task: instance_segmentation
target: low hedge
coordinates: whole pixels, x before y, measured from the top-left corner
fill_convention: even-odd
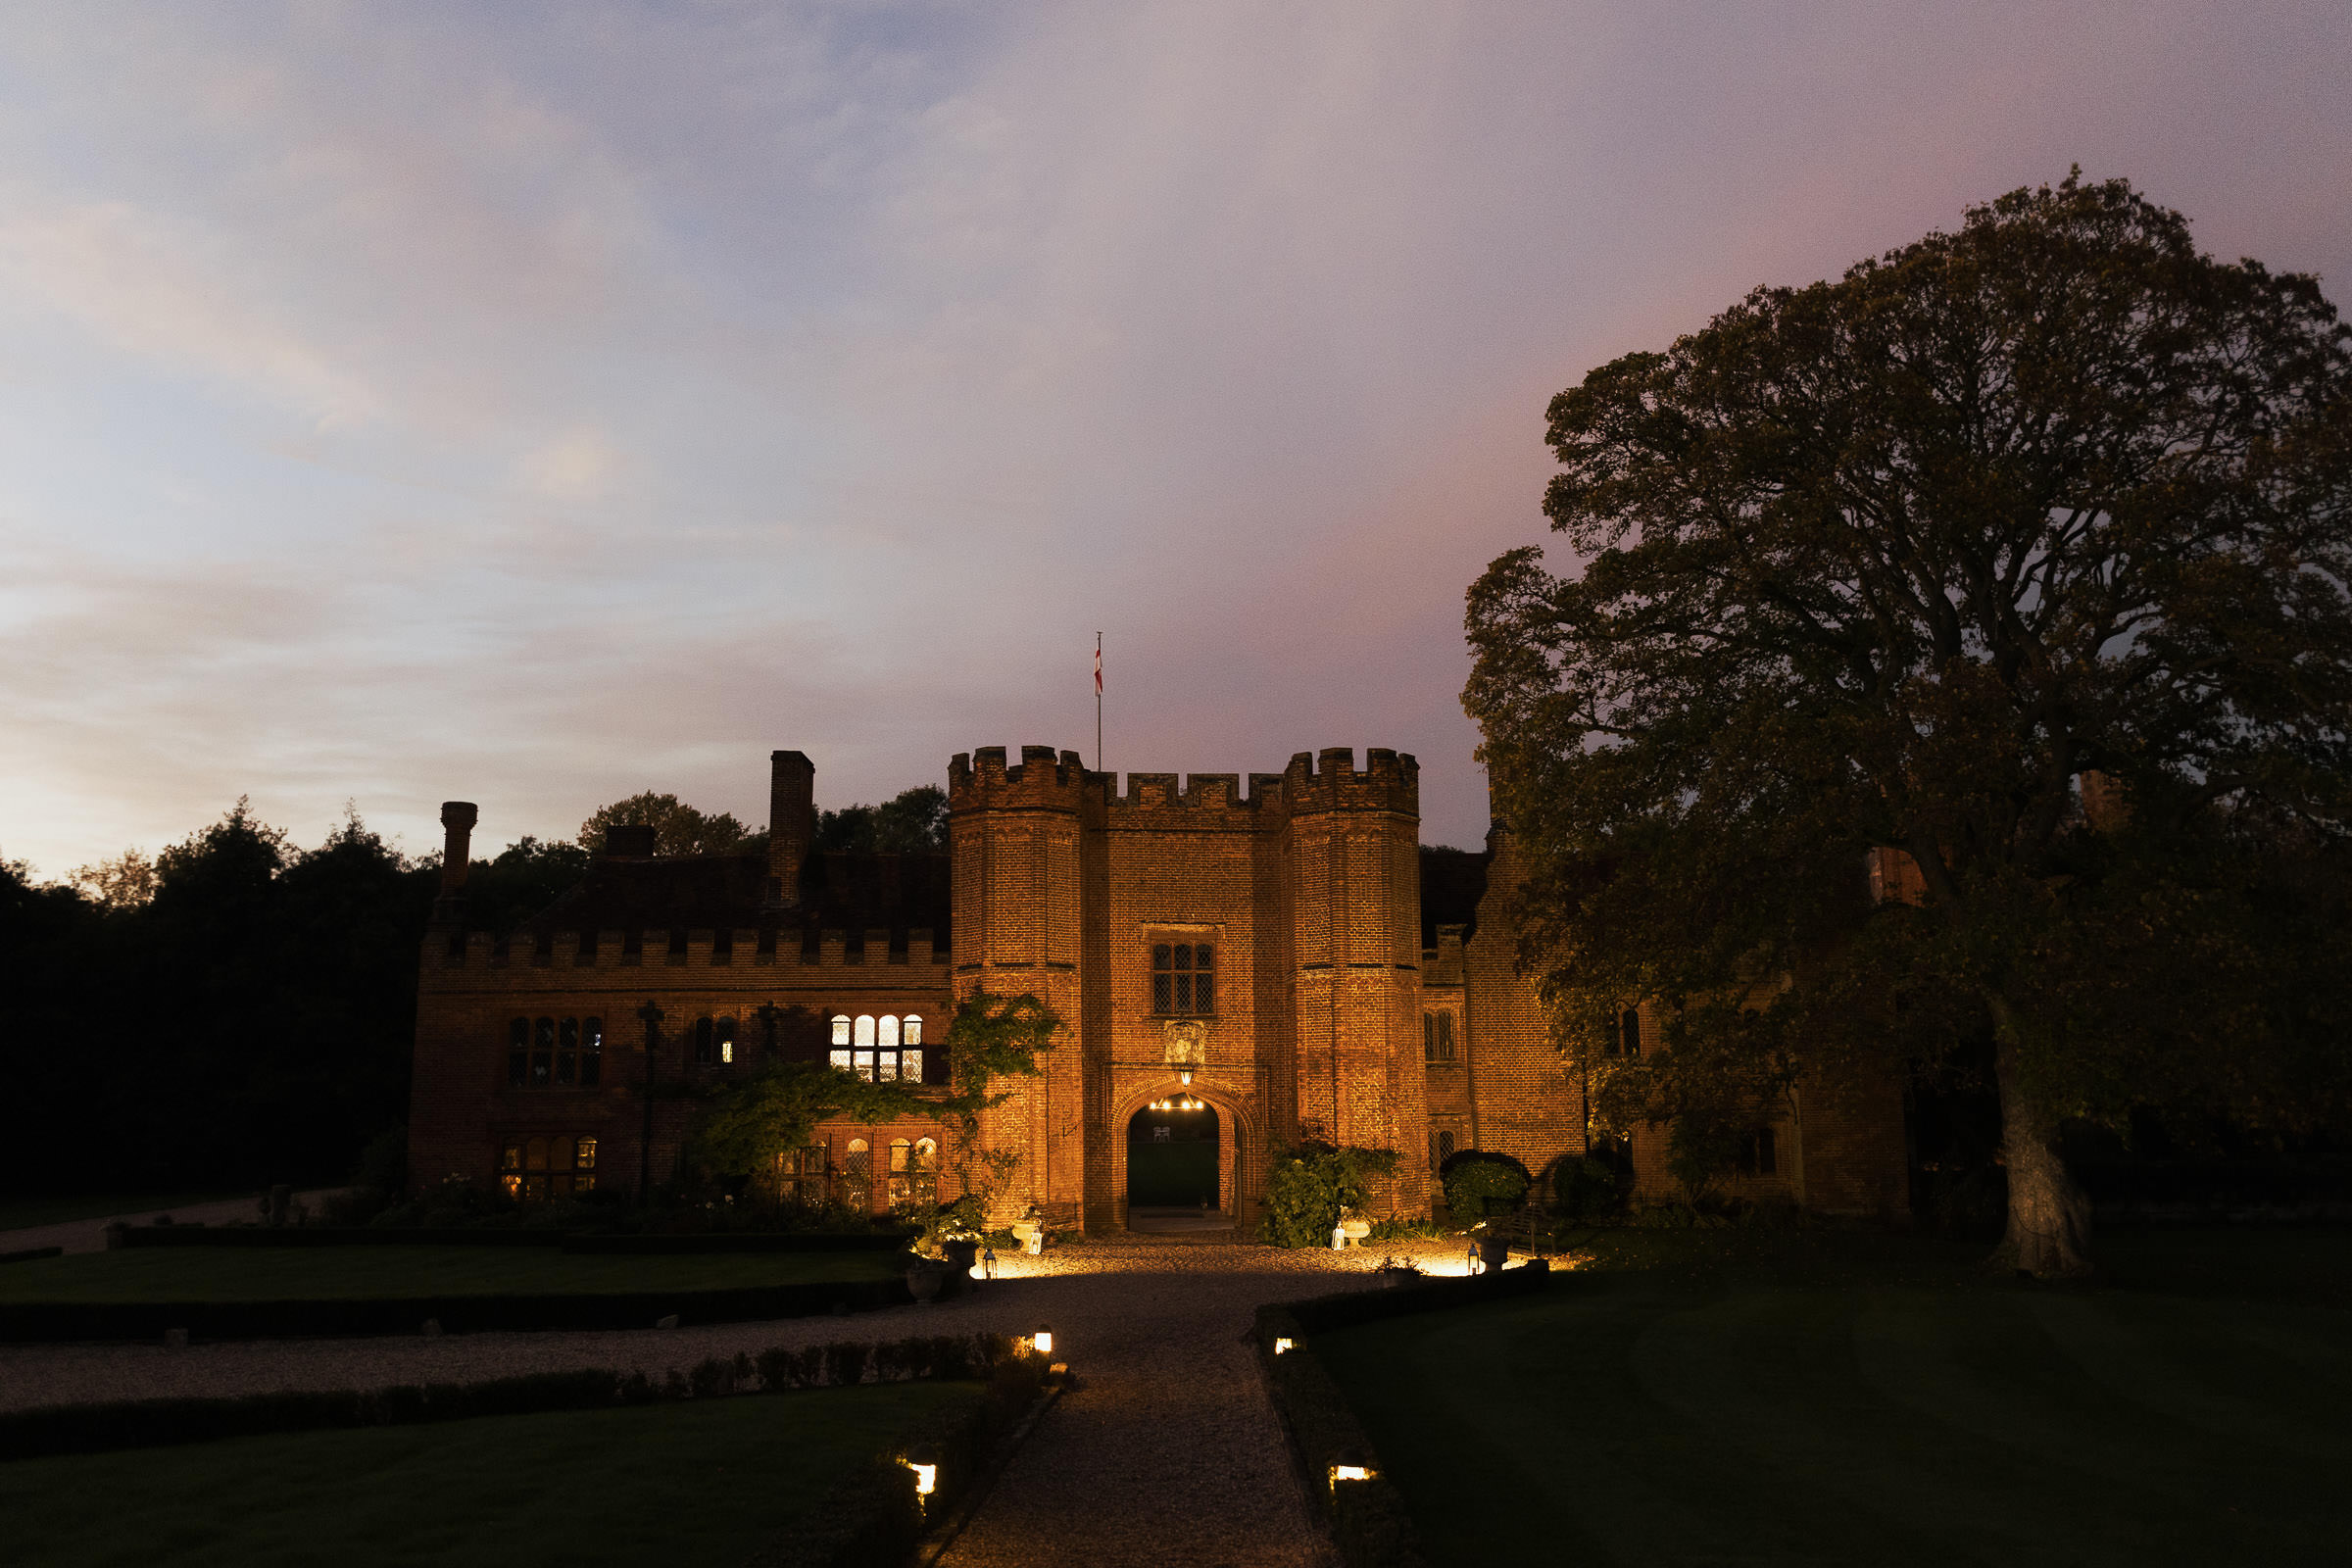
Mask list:
[[[1309,1497],[1330,1528],[1343,1561],[1350,1568],[1424,1568],[1426,1563],[1401,1494],[1386,1473],[1352,1407],[1311,1348],[1315,1335],[1385,1318],[1473,1304],[1544,1289],[1551,1279],[1546,1264],[1540,1259],[1483,1275],[1384,1290],[1348,1293],[1258,1308],[1252,1330],[1259,1364]],[[1335,1485],[1329,1478],[1331,1467],[1352,1449],[1372,1472],[1369,1480]],[[1292,1350],[1277,1356],[1274,1342],[1288,1338]]]
[[[905,1436],[901,1451],[927,1441],[940,1450],[940,1471],[927,1506],[917,1498],[911,1473],[892,1455],[881,1455],[828,1496],[813,1518],[776,1536],[749,1559],[744,1568],[905,1568],[930,1525],[946,1517],[986,1470],[992,1451],[1006,1443],[1043,1389],[1038,1357],[1000,1360],[991,1375],[990,1397],[984,1406]]]
[[[62,1255],[64,1250],[61,1245],[0,1253],[0,1264],[34,1261]]]
[[[1024,1368],[1033,1388],[1037,1371],[1010,1336],[986,1334],[911,1338],[876,1343],[847,1342],[796,1350],[779,1347],[755,1356],[708,1359],[683,1374],[673,1369],[662,1380],[604,1370],[547,1373],[463,1384],[402,1386],[367,1391],[285,1392],[219,1398],[173,1398],[33,1408],[0,1413],[0,1460],[184,1444],[304,1431],[387,1426],[747,1395],[919,1379],[957,1381],[995,1376],[1007,1367]]]
[[[0,1342],[113,1341],[157,1340],[173,1329],[185,1330],[193,1341],[416,1334],[429,1319],[448,1332],[652,1328],[666,1316],[697,1324],[763,1320],[906,1305],[914,1299],[903,1277],[886,1279],[631,1293],[426,1296],[394,1298],[162,1302],[0,1302]]]
[[[864,1233],[783,1232],[712,1232],[694,1234],[613,1234],[476,1228],[204,1226],[182,1225],[109,1227],[109,1248],[280,1248],[450,1246],[558,1249],[570,1252],[671,1254],[757,1252],[841,1252],[901,1250],[914,1235],[905,1230]]]

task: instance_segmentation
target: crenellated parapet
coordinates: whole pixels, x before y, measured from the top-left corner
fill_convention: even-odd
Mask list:
[[[1294,815],[1334,811],[1383,811],[1418,817],[1418,764],[1414,756],[1384,748],[1368,748],[1364,771],[1356,771],[1352,748],[1327,748],[1312,757],[1305,753],[1294,755],[1283,776],[1282,789],[1289,809]]]
[[[1078,810],[1086,795],[1090,777],[1077,751],[1057,751],[1049,745],[1020,747],[1020,762],[1008,765],[1005,747],[986,747],[953,757],[949,769],[949,797],[952,813],[985,809]]]
[[[858,933],[861,941],[853,947],[849,932],[831,929],[808,933],[789,927],[711,929],[663,927],[639,930],[547,931],[524,928],[507,932],[474,930],[452,936],[435,933],[423,945],[424,971],[472,971],[478,974],[527,976],[535,970],[675,968],[697,971],[716,970],[933,969],[944,975],[953,954],[931,929],[915,928],[897,940],[893,932],[878,928]]]

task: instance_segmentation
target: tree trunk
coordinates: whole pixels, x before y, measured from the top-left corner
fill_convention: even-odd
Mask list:
[[[2059,1150],[2057,1120],[2021,1085],[2017,1022],[2005,999],[1990,999],[1996,1031],[1995,1069],[2001,1107],[2008,1195],[2006,1231],[1990,1262],[1995,1266],[2029,1273],[2038,1278],[2086,1278],[2095,1272],[2090,1257],[2090,1204],[2068,1171]]]

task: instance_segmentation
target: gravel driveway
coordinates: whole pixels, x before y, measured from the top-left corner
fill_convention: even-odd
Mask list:
[[[1188,1564],[1287,1568],[1334,1561],[1307,1514],[1244,1337],[1256,1304],[1367,1286],[1384,1251],[1458,1268],[1457,1243],[1391,1243],[1342,1253],[1125,1237],[1066,1247],[1039,1258],[1005,1256],[1002,1278],[953,1302],[825,1318],[649,1330],[227,1343],[182,1348],[98,1344],[0,1346],[0,1408],[129,1398],[460,1381],[591,1366],[658,1373],[738,1350],[985,1329],[1023,1334],[1049,1323],[1080,1382],[1032,1436],[975,1520],[942,1561],[956,1568],[1067,1564]]]

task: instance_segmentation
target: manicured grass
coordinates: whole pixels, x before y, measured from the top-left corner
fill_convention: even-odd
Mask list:
[[[1406,1317],[1319,1336],[1310,1344],[1350,1396],[1436,1562],[2127,1564],[2343,1562],[2352,1531],[2352,1235],[2309,1232],[2120,1234],[2103,1239],[2108,1286],[2059,1289],[1983,1277],[1971,1266],[1984,1249],[1836,1235],[1622,1233],[1599,1240],[1590,1262],[1541,1295],[1477,1308]]]
[[[891,1252],[748,1253],[662,1255],[567,1254],[550,1248],[428,1247],[214,1248],[136,1248],[14,1264],[0,1270],[0,1302],[233,1301],[242,1300],[382,1299],[457,1296],[620,1293],[885,1279],[899,1274],[906,1265]]]
[[[178,1192],[101,1196],[71,1196],[0,1199],[0,1231],[46,1226],[124,1215],[138,1215],[246,1197],[258,1201],[258,1195],[235,1192]]]
[[[391,1428],[292,1435],[0,1464],[0,1501],[9,1560],[64,1568],[157,1564],[739,1564],[766,1538],[805,1516],[860,1462],[933,1420],[986,1397],[980,1384],[927,1382]]]

